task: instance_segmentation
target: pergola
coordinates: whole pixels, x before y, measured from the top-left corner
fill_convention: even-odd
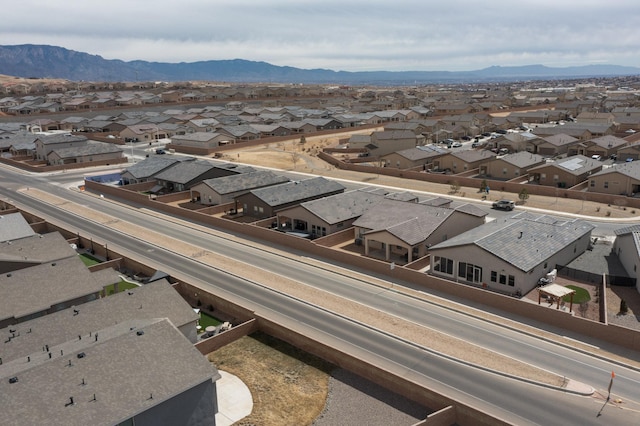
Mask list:
[[[556,284],[552,283],[539,288],[538,287],[539,295],[538,300],[538,304],[541,304],[541,298],[543,294],[552,300],[556,302],[556,309],[559,309],[560,304],[560,300],[566,295],[570,295],[570,308],[569,312],[572,312],[573,297],[576,291],[566,287]]]

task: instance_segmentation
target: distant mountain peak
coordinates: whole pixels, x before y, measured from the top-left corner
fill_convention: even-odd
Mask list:
[[[266,62],[237,59],[173,63],[160,62],[108,60],[98,55],[79,52],[56,46],[24,44],[12,46],[0,46],[0,74],[29,78],[56,78],[77,81],[183,81],[195,80],[241,82],[307,83],[371,84],[388,85],[415,84],[460,83],[491,81],[506,81],[530,79],[557,79],[640,75],[640,68],[611,65],[593,65],[557,68],[538,64],[522,66],[505,66],[495,65],[481,70],[456,72],[444,71],[412,71],[400,72],[378,71],[358,72],[336,71],[325,69],[303,69],[287,66],[276,66]]]

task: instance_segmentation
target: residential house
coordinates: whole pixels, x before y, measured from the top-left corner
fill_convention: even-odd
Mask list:
[[[290,229],[296,232],[309,235],[312,239],[332,234],[350,228],[353,222],[370,208],[385,198],[384,194],[362,190],[353,190],[305,202],[277,212],[277,219],[278,229]]]
[[[616,116],[612,113],[606,112],[586,112],[586,111],[578,114],[575,118],[578,123],[588,123],[608,125],[614,125]]]
[[[527,293],[536,287],[539,279],[558,267],[566,265],[585,251],[590,243],[591,230],[595,227],[587,222],[575,219],[563,219],[527,214],[519,214],[511,217],[496,219],[449,239],[430,248],[430,274],[462,283],[476,286],[518,297]]]
[[[568,152],[569,156],[578,154],[590,157],[596,155],[598,155],[605,159],[610,157],[618,152],[618,150],[629,144],[627,140],[610,135],[600,137],[579,142],[579,143],[571,145]]]
[[[560,133],[537,139],[527,148],[528,151],[549,157],[556,157],[567,153],[570,147],[580,142],[580,140],[576,138],[563,133]]]
[[[21,213],[15,212],[16,213],[0,214],[0,242],[7,242],[27,238],[36,234]]]
[[[610,167],[593,174],[589,178],[589,182],[588,191],[608,194],[632,196],[636,194],[640,193],[640,162],[633,161],[620,164],[616,164]]]
[[[371,143],[365,147],[369,156],[378,158],[384,155],[394,152],[415,147],[424,144],[424,137],[420,135],[416,135],[412,131],[406,130],[401,131],[389,131],[373,132],[371,135]]]
[[[407,149],[384,155],[381,158],[385,167],[389,167],[403,169],[413,169],[422,167],[424,169],[430,168],[435,158],[439,158],[449,153],[449,150],[438,145],[432,144]]]
[[[130,166],[121,173],[121,180],[123,185],[142,183],[155,179],[155,175],[169,168],[175,164],[182,161],[195,161],[194,157],[157,156],[156,156],[145,158],[145,159]]]
[[[182,147],[205,149],[212,149],[222,145],[228,144],[232,141],[228,135],[214,132],[195,132],[193,133],[187,133],[183,135],[174,135],[171,139],[171,144],[178,150]]]
[[[461,151],[455,151],[433,160],[433,168],[436,170],[440,170],[449,171],[454,174],[461,173],[479,168],[483,164],[488,162],[494,158],[497,154],[487,150],[463,150]]]
[[[548,127],[543,127],[539,126],[532,129],[532,132],[541,138],[545,138],[550,136],[562,134],[570,136],[575,138],[579,140],[586,140],[590,139],[594,137],[589,128],[581,127],[570,127],[566,124],[562,126]]]
[[[357,219],[353,222],[355,243],[364,246],[365,256],[371,256],[377,253],[386,261],[400,261],[409,263],[426,255],[430,247],[484,223],[486,213],[472,205],[466,204],[454,209],[433,206],[419,203],[390,200],[384,200],[373,205]]]
[[[494,140],[494,146],[499,149],[505,148],[511,153],[526,151],[533,152],[535,146],[541,142],[541,138],[533,133],[527,132],[520,133],[508,133]]]
[[[41,234],[35,234],[30,227],[26,229],[24,224],[20,225],[21,232],[25,235],[30,231],[32,235],[19,238],[12,238],[16,231],[13,228],[13,224],[9,220],[9,226],[0,226],[0,232],[2,235],[0,238],[0,252],[2,255],[0,258],[0,274],[5,274],[14,271],[45,263],[51,263],[68,258],[77,257],[77,253],[66,240],[58,232],[54,232]],[[2,224],[4,219],[5,215],[0,221]]]
[[[548,186],[553,186],[561,188],[570,188],[583,182],[589,179],[591,175],[602,169],[602,162],[581,155],[578,155],[551,162],[529,169],[529,174],[533,177],[532,181],[538,184]]]
[[[0,365],[0,392],[6,405],[23,409],[6,410],[2,421],[8,424],[49,424],[53,418],[56,423],[75,425],[93,423],[102,424],[147,426],[163,424],[199,425],[216,426],[215,415],[217,411],[217,396],[216,381],[221,377],[217,370],[178,330],[164,315],[154,318],[129,320],[120,322],[104,322],[102,328],[86,330],[64,341],[56,340],[55,346],[50,340],[63,334],[69,318],[82,321],[92,314],[79,308],[56,318],[57,329],[51,330],[52,336],[42,336],[31,351],[21,353]],[[26,324],[10,328],[17,331],[5,346],[15,345],[23,339],[34,340],[29,337],[36,329],[36,324]],[[12,336],[7,328],[0,331],[6,336]]]
[[[44,315],[97,299],[106,286],[120,282],[119,274],[114,269],[104,269],[91,273],[79,257],[75,256],[12,271],[0,276],[0,327],[23,322]]]
[[[344,192],[345,187],[334,181],[326,179],[322,177],[317,177],[300,181],[296,181],[252,190],[249,193],[241,195],[236,198],[237,205],[242,206],[244,216],[253,217],[257,219],[263,219],[275,216],[279,211],[304,202]]]
[[[640,286],[637,279],[640,269],[640,225],[631,225],[626,227],[614,230],[616,237],[612,249],[612,253],[615,253],[618,257],[628,275],[632,278],[636,280],[636,290],[640,293]]]
[[[629,144],[622,147],[618,149],[617,154],[617,159],[624,161],[628,159],[632,161],[636,161],[636,160],[640,159],[640,142],[633,143],[629,142]]]
[[[186,191],[196,184],[204,180],[209,179],[237,174],[255,170],[247,166],[239,166],[235,164],[225,165],[214,164],[208,161],[202,160],[176,162],[170,167],[156,174],[155,179],[159,185],[168,192],[175,192]]]
[[[509,180],[523,176],[528,174],[529,169],[545,164],[545,158],[540,155],[530,153],[525,151],[515,153],[502,156],[497,156],[487,162],[479,166],[479,175],[498,180]]]
[[[77,136],[66,133],[57,133],[59,134],[47,135],[41,135],[35,140],[36,152],[35,150],[37,160],[46,161],[50,153],[54,150],[58,150],[68,148],[78,148],[87,144],[88,140],[85,136]]]
[[[85,145],[78,147],[53,149],[47,156],[47,163],[51,165],[59,165],[98,162],[103,162],[107,161],[115,163],[123,162],[125,158],[122,150],[119,146],[109,143],[93,141],[88,141]]]
[[[206,179],[190,188],[192,199],[198,199],[202,205],[216,205],[229,203],[238,197],[254,189],[256,189],[289,182],[289,178],[278,175],[270,171],[261,170],[210,179]]]

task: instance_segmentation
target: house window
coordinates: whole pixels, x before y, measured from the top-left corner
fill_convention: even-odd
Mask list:
[[[497,272],[495,271],[491,271],[491,274],[490,281],[495,283],[496,281],[497,283]]]
[[[344,223],[339,223],[335,226],[338,228],[342,228],[344,225]]]
[[[509,275],[508,278],[508,286],[514,287],[515,283],[515,277],[513,275]]]
[[[546,173],[542,173],[541,172],[540,177],[541,180],[545,180],[546,178]]]
[[[507,168],[503,168],[502,173],[503,171],[503,175],[506,175],[507,173]]]
[[[519,169],[517,169],[514,171],[514,175],[516,176],[520,176],[520,172]]]
[[[595,180],[590,180],[590,187],[595,187]]]
[[[258,207],[254,205],[253,208],[254,212],[257,212],[258,211]]]
[[[434,260],[434,269],[435,271],[444,273],[449,275],[453,275],[453,260],[435,255]]]
[[[458,269],[458,277],[464,279],[469,282],[478,283],[482,282],[482,268],[478,266],[468,263],[463,262],[459,262]]]
[[[558,181],[559,180],[559,176],[556,174],[554,174],[553,179],[554,181]]]
[[[609,186],[609,182],[605,181],[604,183],[604,187],[606,190]]]
[[[499,283],[505,285],[506,285],[506,282],[507,278],[505,274],[501,273],[499,276]]]
[[[259,207],[259,209],[258,209],[260,213],[264,213],[264,208],[263,207]]]

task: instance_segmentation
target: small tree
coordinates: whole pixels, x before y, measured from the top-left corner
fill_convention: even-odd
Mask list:
[[[451,193],[455,194],[459,192],[460,188],[460,184],[456,181],[455,181],[450,185]]]
[[[481,181],[480,188],[480,192],[484,192],[486,191],[487,183],[486,179],[484,179]]]
[[[522,204],[524,204],[529,197],[529,195],[525,187],[520,191],[519,196],[520,201],[521,199]]]
[[[300,139],[300,144],[304,144],[306,143],[306,139],[304,135],[302,135]]]
[[[620,314],[625,315],[628,313],[628,307],[626,301],[623,299],[621,299],[620,304]]]

